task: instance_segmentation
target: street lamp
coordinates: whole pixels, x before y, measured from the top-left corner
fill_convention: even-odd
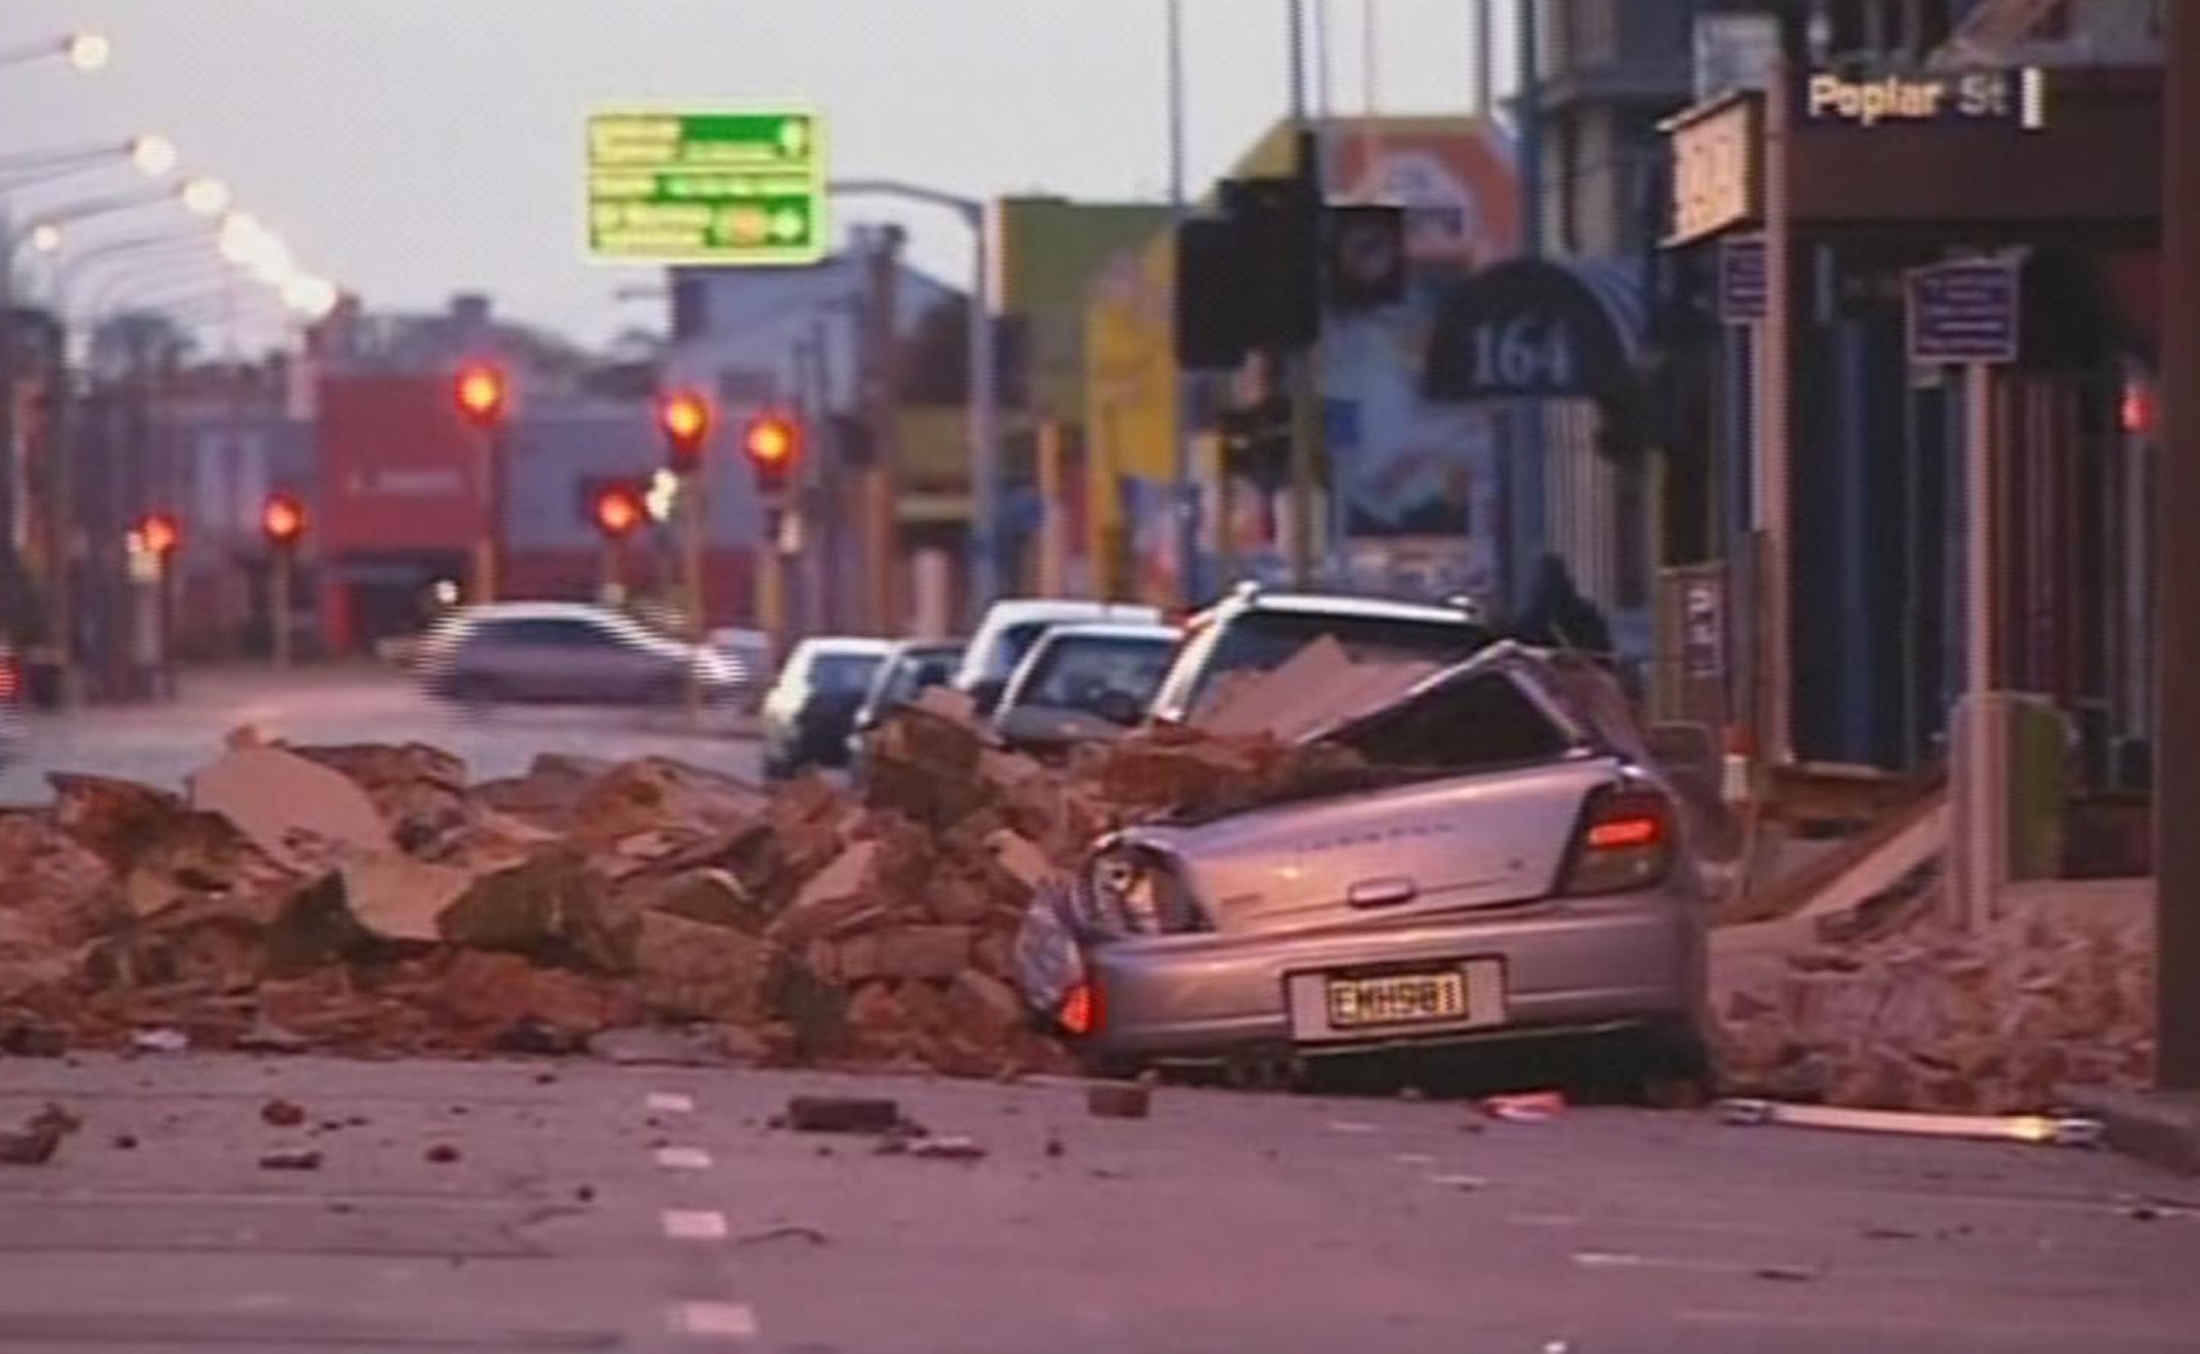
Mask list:
[[[103,68],[111,58],[111,42],[100,33],[80,30],[57,41],[49,39],[0,50],[0,67],[7,67],[59,56],[80,72],[90,73]]]
[[[134,166],[148,177],[159,178],[174,169],[178,160],[177,150],[173,142],[159,133],[147,133],[135,138],[130,144],[129,153]]]
[[[63,49],[70,64],[80,72],[90,73],[105,68],[111,57],[111,44],[107,38],[97,32],[85,31],[71,35]]]
[[[63,242],[63,234],[59,227],[50,223],[42,222],[35,225],[30,232],[29,243],[35,251],[44,254],[51,254],[59,250]]]
[[[998,451],[995,440],[996,392],[989,227],[985,202],[891,179],[834,180],[827,186],[835,195],[878,195],[926,204],[955,212],[971,231],[973,240],[972,277],[967,332],[970,371],[968,443],[973,500],[971,538],[972,605],[981,610],[998,595]]]
[[[221,216],[231,205],[232,195],[227,185],[219,179],[201,176],[186,181],[179,196],[184,205],[192,214],[209,219]]]

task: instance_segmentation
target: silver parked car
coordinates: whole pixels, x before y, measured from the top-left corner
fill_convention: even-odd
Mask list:
[[[1045,632],[1011,675],[992,719],[993,732],[1006,746],[1047,754],[1084,742],[1114,738],[1141,722],[1177,647],[1181,634],[1169,626],[1119,623],[1078,623],[1054,626]]]
[[[1702,1029],[1706,921],[1683,808],[1650,764],[1610,677],[1587,663],[1503,642],[1416,684],[1405,697],[1312,734],[1358,751],[1363,765],[1313,798],[1130,828],[1098,842],[1080,876],[1041,888],[1018,941],[1019,972],[1027,1001],[1066,1034],[1095,1069],[1115,1073],[1161,1063],[1254,1061],[1265,1067],[1376,1046],[1629,1035],[1645,1080],[1702,1082],[1709,1072]]]
[[[718,653],[657,635],[617,612],[577,603],[525,602],[469,607],[442,622],[422,645],[419,674],[424,687],[433,695],[471,705],[511,701],[671,705],[686,698],[692,673],[705,699],[714,704],[736,697],[743,683],[739,666]]]

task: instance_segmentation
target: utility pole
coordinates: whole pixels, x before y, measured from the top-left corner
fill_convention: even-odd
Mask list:
[[[1271,380],[1281,378],[1289,399],[1291,422],[1288,505],[1289,510],[1291,574],[1295,588],[1308,589],[1314,585],[1315,496],[1320,462],[1321,417],[1317,341],[1297,353],[1282,345],[1270,350]],[[1304,194],[1310,189],[1312,202],[1322,200],[1317,137],[1309,125],[1307,110],[1304,0],[1291,0],[1288,7],[1293,173]],[[1315,267],[1315,258],[1291,260],[1293,267]]]
[[[2157,893],[2157,1082],[2165,1091],[2200,1091],[2200,833],[2193,830],[2194,815],[2200,812],[2200,535],[2191,525],[2200,511],[2200,330],[2193,318],[2200,313],[2200,4],[2179,0],[2167,9],[2164,179],[2161,392],[2164,424],[2157,475],[2154,571],[2157,610],[2154,835]]]
[[[1508,483],[1513,607],[1520,612],[1529,606],[1545,538],[1545,407],[1541,399],[1527,398],[1512,406],[1517,421],[1510,449]],[[1517,9],[1518,61],[1517,128],[1521,206],[1521,255],[1527,259],[1541,258],[1543,250],[1545,176],[1543,158],[1540,58],[1540,0],[1519,0]]]
[[[1493,111],[1494,56],[1493,0],[1474,0],[1473,15],[1473,54],[1475,79],[1474,110],[1477,118],[1488,119]]]
[[[1198,374],[1177,370],[1173,416],[1175,503],[1174,538],[1178,562],[1178,600],[1187,607],[1195,604],[1200,594],[1198,501],[1199,487],[1193,452],[1192,401]],[[1186,84],[1183,33],[1183,0],[1167,0],[1167,79],[1169,95],[1169,188],[1172,226],[1181,226],[1188,213],[1186,135]],[[1049,550],[1060,550],[1062,529],[1051,525],[1059,515],[1058,498],[1048,497]],[[1058,570],[1059,560],[1050,556],[1048,564]],[[1058,576],[1052,586],[1062,585]]]

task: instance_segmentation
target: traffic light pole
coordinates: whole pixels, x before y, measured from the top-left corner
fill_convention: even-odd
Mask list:
[[[293,551],[288,546],[278,545],[272,555],[270,586],[271,645],[273,666],[280,672],[291,667],[291,617],[293,586]]]
[[[764,520],[757,563],[756,615],[758,627],[766,637],[771,660],[775,665],[786,650],[786,558],[781,541],[788,509],[784,499],[776,496],[764,503]]]
[[[498,600],[501,583],[500,541],[505,507],[506,453],[505,424],[501,420],[484,431],[483,441],[485,457],[486,501],[480,539],[477,543],[476,578],[476,604],[488,605]]]
[[[707,634],[708,620],[704,592],[707,505],[705,495],[706,476],[700,460],[697,465],[684,473],[680,496],[682,501],[684,580],[688,603],[690,640],[699,652]],[[699,719],[702,708],[701,670],[698,664],[691,660],[687,666],[685,701],[691,720]]]

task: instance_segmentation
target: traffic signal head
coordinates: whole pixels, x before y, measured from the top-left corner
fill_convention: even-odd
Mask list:
[[[664,395],[659,401],[658,422],[666,440],[669,463],[674,470],[685,473],[698,468],[712,429],[713,411],[707,398],[694,390],[679,390]]]
[[[768,493],[777,493],[785,488],[802,457],[802,430],[798,420],[787,414],[774,411],[761,413],[751,419],[744,430],[743,451],[750,462],[760,489]]]
[[[607,537],[615,540],[623,538],[634,530],[645,518],[645,507],[636,491],[630,487],[619,486],[604,489],[598,496],[595,505],[596,524]]]
[[[181,533],[179,521],[171,514],[164,512],[153,512],[142,517],[137,524],[136,533],[147,552],[164,558],[172,554],[180,544]]]
[[[455,381],[454,394],[461,413],[478,428],[492,428],[502,421],[508,402],[505,376],[499,369],[487,363],[471,363],[461,368]]]
[[[270,543],[278,547],[293,546],[303,535],[306,527],[306,515],[303,505],[290,495],[277,493],[269,496],[263,507],[262,520],[263,531]]]

